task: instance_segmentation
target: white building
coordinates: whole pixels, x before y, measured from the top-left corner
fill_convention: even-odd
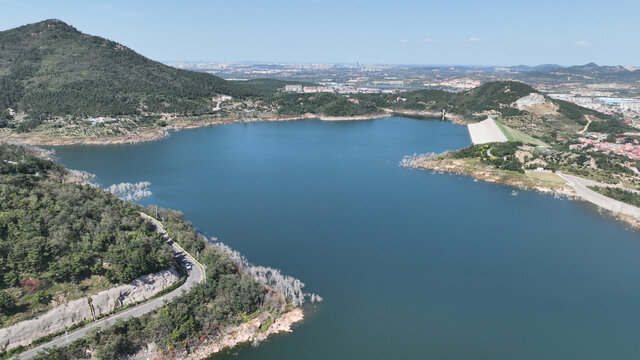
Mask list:
[[[302,92],[303,90],[303,89],[302,85],[285,85],[285,91],[288,92]]]

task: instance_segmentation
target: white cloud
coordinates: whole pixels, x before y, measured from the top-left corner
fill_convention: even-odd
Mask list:
[[[479,42],[482,40],[479,38],[475,37],[471,37],[466,41],[469,42]]]
[[[423,38],[425,39],[421,39],[420,42],[427,43],[433,43],[437,41],[438,40],[436,40],[429,38]]]
[[[401,39],[400,42],[405,43],[409,42],[409,40],[405,39]]]
[[[575,44],[573,45],[583,47],[590,46],[590,45],[587,41],[582,40],[575,42]]]

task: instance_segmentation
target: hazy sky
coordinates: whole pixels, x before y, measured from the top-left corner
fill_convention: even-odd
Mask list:
[[[49,18],[58,18],[87,33],[115,40],[155,60],[315,62],[422,64],[534,65],[546,63],[569,65],[593,62],[604,64],[640,65],[640,1],[540,0],[478,1],[340,0],[269,0],[255,1],[233,0],[191,1],[56,1],[0,0],[0,31]]]

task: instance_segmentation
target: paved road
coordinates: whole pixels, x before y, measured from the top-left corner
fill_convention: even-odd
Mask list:
[[[197,284],[204,281],[204,266],[195,259],[183,249],[172,241],[164,229],[161,223],[155,219],[141,212],[142,217],[152,222],[155,226],[159,233],[163,234],[163,238],[170,243],[176,254],[177,259],[184,264],[189,263],[193,265],[184,284],[173,291],[123,311],[91,323],[84,326],[36,347],[18,355],[13,359],[29,359],[34,357],[40,351],[58,346],[63,346],[87,335],[90,330],[95,329],[102,329],[114,324],[116,320],[120,319],[124,320],[131,317],[137,317],[159,308],[166,302],[178,296],[182,295],[183,291],[187,291]]]
[[[628,204],[605,196],[588,188],[588,186],[601,186],[607,184],[603,184],[579,177],[565,174],[557,171],[558,175],[567,181],[568,185],[572,186],[578,196],[585,200],[612,212],[619,213],[635,217],[636,219],[640,219],[640,208]]]

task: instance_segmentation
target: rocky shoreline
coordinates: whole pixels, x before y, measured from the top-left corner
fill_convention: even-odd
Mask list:
[[[9,142],[20,142],[28,145],[41,146],[92,145],[132,144],[159,140],[170,136],[171,131],[175,131],[227,124],[236,123],[267,122],[274,122],[318,119],[324,121],[351,121],[370,120],[389,117],[395,115],[401,116],[431,118],[442,118],[442,113],[425,111],[394,111],[390,109],[384,109],[384,112],[372,114],[351,116],[329,116],[313,114],[291,115],[273,115],[252,119],[242,118],[237,116],[222,118],[201,119],[194,121],[183,120],[179,118],[171,124],[165,127],[159,127],[147,128],[135,133],[119,136],[91,137],[58,137],[48,136],[41,133],[0,133],[0,141]],[[457,124],[467,124],[463,117],[453,114],[446,114],[445,119]]]
[[[434,155],[417,156],[409,157],[403,159],[401,166],[421,170],[429,170],[437,172],[457,174],[469,176],[479,180],[494,183],[498,183],[522,189],[533,190],[544,193],[553,193],[564,196],[571,196],[575,195],[570,187],[566,185],[560,185],[513,174],[497,169],[492,166],[466,160],[467,159],[452,159],[448,158],[440,159]]]
[[[324,116],[314,117],[324,121],[352,121],[369,120],[381,118],[385,118],[391,116],[391,114],[386,112],[384,113],[374,114],[368,115],[346,116]]]
[[[490,165],[483,164],[479,162],[462,159],[442,158],[435,154],[428,154],[424,155],[417,155],[406,157],[401,161],[401,166],[413,169],[431,171],[441,173],[446,173],[463,175],[487,182],[501,184],[524,190],[531,190],[573,200],[582,200],[590,203],[598,207],[599,211],[605,211],[618,220],[623,222],[640,231],[640,220],[634,217],[625,214],[609,211],[592,202],[589,198],[581,197],[567,182],[559,183],[537,179],[527,175],[536,173],[532,171],[525,174],[518,174],[497,169]]]
[[[203,339],[201,344],[188,353],[182,353],[178,354],[160,350],[155,343],[148,344],[147,348],[128,358],[128,360],[163,360],[167,359],[176,360],[193,360],[204,359],[228,349],[231,349],[241,344],[250,343],[254,346],[265,340],[272,335],[284,332],[290,333],[292,331],[291,327],[304,319],[304,313],[301,307],[297,307],[287,311],[273,320],[271,313],[265,312],[253,319],[238,325],[228,326],[215,336],[209,339]],[[264,326],[271,322],[265,330]]]
[[[291,332],[292,325],[303,320],[304,316],[303,310],[299,307],[280,315],[266,330],[260,329],[269,320],[269,314],[267,313],[241,325],[228,327],[223,332],[220,337],[202,345],[192,353],[185,357],[180,357],[177,359],[193,360],[202,359],[227,349],[231,349],[241,344],[250,342],[255,345],[265,340],[272,335],[283,332]]]

